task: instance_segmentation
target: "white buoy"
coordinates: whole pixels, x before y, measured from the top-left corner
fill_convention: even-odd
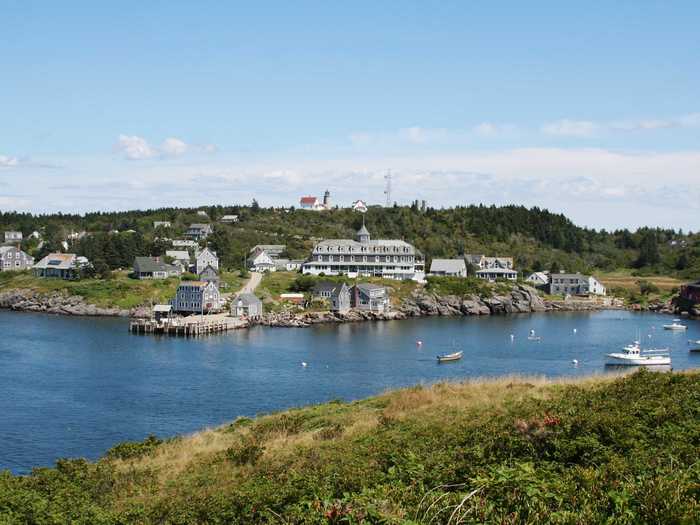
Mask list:
[[[421,340],[417,340],[416,343],[416,345],[420,347],[421,345],[422,347],[423,342]]]
[[[510,337],[511,341],[514,341],[514,336],[515,338],[514,334],[510,334]]]
[[[307,363],[305,362],[301,362],[301,366],[303,367],[307,367]]]
[[[575,334],[577,333],[577,329],[575,327],[573,330],[574,335]]]
[[[575,366],[579,364],[577,363],[579,363],[577,359],[573,359],[572,362]]]

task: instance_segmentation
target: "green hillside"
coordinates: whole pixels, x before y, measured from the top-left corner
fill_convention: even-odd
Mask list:
[[[375,238],[402,238],[416,245],[429,260],[435,257],[452,257],[465,253],[483,253],[514,256],[519,270],[563,269],[583,272],[632,270],[639,275],[672,275],[686,280],[700,276],[700,235],[671,230],[644,228],[634,232],[620,230],[612,232],[578,227],[564,216],[536,208],[527,209],[521,206],[466,206],[443,209],[421,208],[416,203],[412,206],[370,207],[365,217],[367,226]],[[34,231],[42,232],[45,242],[40,251],[34,239],[25,240],[25,248],[37,256],[58,249],[71,232],[87,231],[90,235],[71,243],[71,249],[111,269],[128,267],[137,254],[161,255],[169,246],[165,239],[180,238],[190,223],[211,222],[215,224],[215,233],[208,241],[219,252],[225,266],[234,269],[243,266],[247,252],[256,244],[286,244],[288,257],[305,258],[318,238],[352,238],[361,224],[361,215],[345,208],[316,212],[295,209],[263,208],[254,203],[249,206],[215,206],[192,209],[167,208],[152,210],[94,213],[83,215],[35,215],[10,212],[0,213],[0,229],[20,229],[26,236]],[[237,214],[240,220],[237,224],[222,224],[215,222],[225,214]],[[153,221],[170,221],[172,227],[153,230]],[[196,214],[198,210],[206,212],[206,217]]]
[[[163,442],[153,437],[139,443],[125,443],[112,448],[101,461],[60,460],[54,468],[40,468],[24,478],[0,473],[0,523],[68,524],[341,523],[571,523],[659,524],[700,522],[700,424],[700,376],[695,373],[654,373],[643,371],[624,378],[595,378],[554,382],[530,378],[513,378],[408,388],[350,404],[340,401],[249,419],[243,418],[222,427]]]

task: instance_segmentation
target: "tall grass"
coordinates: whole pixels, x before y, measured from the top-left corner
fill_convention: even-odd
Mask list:
[[[249,419],[243,418],[225,426],[158,443],[153,437],[142,443],[122,444],[93,465],[82,460],[60,461],[54,469],[38,469],[26,478],[0,474],[0,523],[526,523],[697,523],[700,519],[700,461],[700,376],[695,373],[654,373],[643,371],[630,376],[551,381],[538,377],[510,377],[412,387],[351,403],[339,401]]]

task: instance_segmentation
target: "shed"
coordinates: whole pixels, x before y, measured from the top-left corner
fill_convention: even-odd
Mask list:
[[[241,293],[232,300],[231,307],[231,316],[239,318],[258,319],[262,314],[262,302],[258,297],[251,293]]]

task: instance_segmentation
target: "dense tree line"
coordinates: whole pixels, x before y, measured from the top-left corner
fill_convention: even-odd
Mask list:
[[[429,259],[436,257],[455,257],[465,253],[484,253],[515,256],[518,268],[523,270],[564,269],[569,271],[612,270],[620,268],[635,268],[639,271],[670,273],[691,277],[700,274],[700,235],[669,229],[642,228],[636,231],[622,230],[609,231],[578,227],[564,216],[537,207],[473,205],[442,209],[421,206],[415,202],[411,206],[371,207],[364,216],[365,223],[374,238],[401,238],[414,244]],[[90,234],[71,244],[70,249],[112,269],[131,266],[136,255],[162,255],[170,246],[169,239],[181,238],[190,223],[215,223],[214,232],[207,242],[219,253],[223,267],[239,268],[244,265],[249,251],[255,244],[286,244],[288,258],[306,258],[317,239],[354,237],[363,220],[363,215],[348,209],[315,212],[290,208],[265,208],[254,202],[246,206],[212,206],[196,208],[166,208],[117,212],[99,212],[84,214],[33,214],[9,212],[0,213],[0,228],[21,230],[26,236],[36,230],[44,237],[41,249],[33,239],[25,241],[25,247],[38,255],[63,249],[61,245],[72,233],[85,231]],[[231,226],[217,223],[222,215],[239,215],[239,222]],[[154,229],[153,221],[169,221],[170,227]]]

